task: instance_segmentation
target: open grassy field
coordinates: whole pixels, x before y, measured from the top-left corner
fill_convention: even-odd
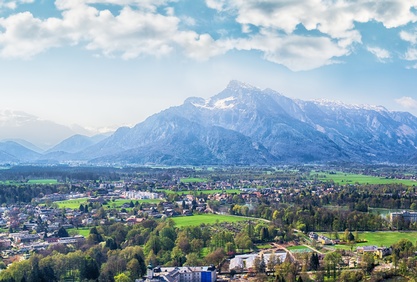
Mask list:
[[[205,178],[196,178],[190,177],[188,178],[181,178],[180,181],[184,183],[192,183],[207,182],[207,179]]]
[[[176,227],[192,226],[196,226],[201,224],[202,223],[209,224],[213,224],[219,222],[235,222],[249,220],[246,218],[235,216],[226,215],[206,214],[202,214],[200,215],[174,217],[172,218],[174,222]]]
[[[80,198],[78,199],[73,199],[61,201],[54,202],[58,205],[59,208],[65,208],[78,209],[80,206],[80,204],[87,204],[87,198]]]
[[[411,241],[412,241],[414,245],[417,237],[417,232],[405,232],[390,231],[386,232],[359,232],[359,238],[362,239],[366,239],[368,243],[360,243],[363,244],[381,246],[390,246],[396,243],[400,240],[403,239],[407,239]]]
[[[291,247],[287,247],[287,249],[294,253],[299,253],[312,252],[312,250],[311,249],[304,246],[289,246]]]
[[[32,179],[27,181],[29,182],[27,183],[32,184],[58,184],[58,183],[57,179]]]
[[[312,177],[318,174],[318,179],[323,181],[328,180],[332,180],[340,185],[349,184],[353,184],[357,183],[362,184],[403,184],[409,186],[417,185],[417,182],[412,180],[398,179],[392,179],[376,177],[367,175],[355,174],[350,174],[338,172],[334,174],[326,173],[322,173],[312,172],[311,175]]]
[[[30,179],[32,180],[28,180],[27,183],[19,181],[15,181],[11,180],[0,181],[0,184],[7,185],[12,185],[29,184],[56,184],[60,183],[56,180],[58,179]]]
[[[83,228],[77,228],[79,229],[73,228],[71,228],[67,229],[67,232],[71,235],[73,233],[75,233],[81,235],[85,237],[88,237],[90,233],[90,228],[86,227],[81,227]]]
[[[365,240],[368,242],[359,243],[355,245],[355,247],[360,246],[372,245],[379,246],[390,246],[396,243],[402,239],[408,239],[415,244],[417,237],[417,231],[410,232],[388,231],[381,231],[379,232],[359,232],[358,234],[360,240]],[[337,248],[349,249],[351,247],[344,245],[334,246]],[[329,236],[329,233],[320,233],[324,235]],[[341,234],[339,232],[339,237]]]

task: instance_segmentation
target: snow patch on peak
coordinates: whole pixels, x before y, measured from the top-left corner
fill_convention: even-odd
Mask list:
[[[234,107],[236,105],[232,103],[232,102],[237,99],[234,97],[228,97],[226,98],[217,100],[214,103],[209,100],[204,100],[204,102],[200,100],[198,102],[192,101],[191,104],[196,107],[210,110],[219,109],[230,109]]]
[[[315,100],[312,100],[313,103],[320,106],[336,108],[342,108],[360,110],[368,110],[380,112],[388,112],[388,111],[385,107],[381,106],[362,104],[347,104],[340,101],[337,101],[325,99],[319,99]]]
[[[235,105],[232,103],[230,103],[236,99],[235,97],[229,97],[224,99],[218,100],[214,103],[214,108],[221,109],[229,109],[234,107]]]

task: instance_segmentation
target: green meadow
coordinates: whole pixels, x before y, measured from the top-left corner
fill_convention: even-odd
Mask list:
[[[214,224],[218,222],[236,222],[248,220],[248,218],[227,215],[207,214],[197,214],[199,215],[187,216],[173,217],[172,219],[174,222],[176,227],[194,226],[198,226],[202,223],[207,224]]]
[[[188,178],[181,178],[180,181],[184,183],[197,183],[206,182],[209,180],[205,178],[196,178],[190,177]]]
[[[75,228],[71,228],[67,229],[67,231],[70,235],[72,234],[76,234],[81,235],[87,238],[89,236],[90,232],[90,228],[88,227],[84,227],[80,228],[77,229]]]
[[[28,180],[28,184],[58,184],[58,183],[57,179],[30,179],[32,180]]]
[[[406,239],[410,240],[414,245],[416,243],[417,235],[417,231],[408,232],[390,231],[380,231],[376,232],[359,232],[358,235],[360,240],[366,240],[366,242],[356,244],[355,247],[362,246],[372,245],[379,246],[390,246],[396,243],[402,239]],[[349,249],[351,246],[343,245],[336,245],[335,248],[340,248]],[[319,233],[327,236],[331,235],[328,233]],[[343,232],[339,232],[339,237],[343,235]]]
[[[13,185],[32,184],[56,184],[60,183],[56,180],[58,179],[32,179],[25,182],[10,180],[0,181],[0,184],[7,185]]]
[[[287,247],[287,249],[294,253],[300,253],[311,252],[313,251],[309,248],[304,246],[289,246],[291,247]]]
[[[417,182],[413,180],[397,179],[384,178],[366,175],[356,174],[351,174],[338,172],[334,174],[332,173],[322,173],[312,172],[311,175],[312,177],[318,174],[318,179],[323,180],[321,181],[331,180],[340,185],[351,184],[356,184],[354,183],[363,184],[403,184],[409,186],[417,185]]]

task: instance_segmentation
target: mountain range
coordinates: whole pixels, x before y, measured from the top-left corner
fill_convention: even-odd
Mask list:
[[[193,97],[187,99],[182,105],[169,108],[148,118],[132,128],[122,127],[109,136],[101,136],[89,137],[81,135],[74,135],[45,152],[39,153],[13,141],[0,143],[0,162],[24,163],[85,162],[96,164],[134,164],[189,165],[264,165],[284,163],[365,162],[415,163],[417,159],[417,118],[406,112],[393,112],[379,106],[348,105],[330,101],[305,101],[288,98],[271,89],[261,89],[236,81],[231,81],[223,91],[208,99]]]

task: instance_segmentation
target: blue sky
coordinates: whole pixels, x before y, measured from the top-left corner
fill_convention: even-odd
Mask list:
[[[0,0],[0,76],[2,101],[0,110],[19,110],[63,124],[77,124],[92,128],[102,128],[136,124],[152,114],[174,105],[179,105],[189,96],[209,97],[221,91],[231,79],[235,79],[263,88],[271,88],[291,98],[339,100],[346,103],[382,105],[391,110],[409,111],[417,116],[417,1],[413,0],[284,0],[56,0]]]

